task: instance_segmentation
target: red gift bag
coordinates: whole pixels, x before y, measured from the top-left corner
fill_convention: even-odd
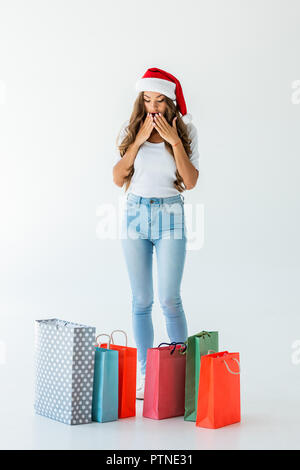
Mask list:
[[[147,358],[143,410],[143,416],[147,418],[156,419],[162,419],[184,415],[185,409],[185,377],[186,357],[183,353],[187,346],[183,343],[160,343],[169,345],[165,347],[149,348],[147,352]]]
[[[122,330],[114,330],[110,336],[111,338],[110,349],[119,350],[119,379],[118,381],[119,385],[118,406],[118,418],[124,418],[136,416],[136,385],[137,363],[137,349],[132,347],[127,347],[127,334]],[[120,332],[124,333],[126,340],[126,346],[119,345],[115,345],[113,341],[113,334],[116,332]],[[107,347],[107,343],[103,343],[100,347]]]
[[[207,428],[218,428],[235,423],[240,422],[241,418],[240,413],[240,370],[239,353],[229,353],[227,350],[219,353],[204,355],[201,359],[201,364],[199,384],[197,409],[196,426]]]

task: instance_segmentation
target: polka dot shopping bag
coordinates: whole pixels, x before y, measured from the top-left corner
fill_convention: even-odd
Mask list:
[[[53,318],[55,319],[35,320],[35,358],[36,364],[35,391],[34,408],[37,414],[71,425],[90,423],[92,419],[92,404],[94,369],[94,360],[95,352],[94,341],[96,328]]]

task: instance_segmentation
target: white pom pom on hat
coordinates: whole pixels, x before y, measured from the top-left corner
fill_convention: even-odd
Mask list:
[[[182,120],[183,120],[185,124],[189,124],[187,123],[192,122],[192,115],[190,113],[186,113],[183,117],[182,115]]]
[[[164,70],[157,68],[149,68],[141,78],[137,80],[135,86],[135,90],[139,92],[144,91],[151,91],[160,92],[174,101],[176,101],[184,123],[186,124],[192,121],[192,116],[189,112],[188,114],[187,111],[186,105],[181,85],[178,79]]]

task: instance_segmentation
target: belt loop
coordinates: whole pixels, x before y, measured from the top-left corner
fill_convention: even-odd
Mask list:
[[[143,197],[139,196],[138,203],[138,208],[140,209],[141,198]]]
[[[180,193],[179,193],[183,203],[184,203],[184,196]]]

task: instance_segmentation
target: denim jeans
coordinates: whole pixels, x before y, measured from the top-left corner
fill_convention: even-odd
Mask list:
[[[153,289],[152,264],[153,258],[153,248],[155,245],[157,264],[157,281],[159,301],[165,320],[167,331],[170,341],[182,342],[186,341],[188,335],[186,318],[182,304],[180,289],[186,253],[186,236],[184,206],[184,200],[180,193],[175,196],[163,198],[147,198],[128,193],[122,220],[122,247],[126,262],[132,293],[132,311],[133,331],[137,349],[137,356],[140,363],[141,373],[145,375],[147,354],[147,349],[153,347],[154,334],[152,321]]]

